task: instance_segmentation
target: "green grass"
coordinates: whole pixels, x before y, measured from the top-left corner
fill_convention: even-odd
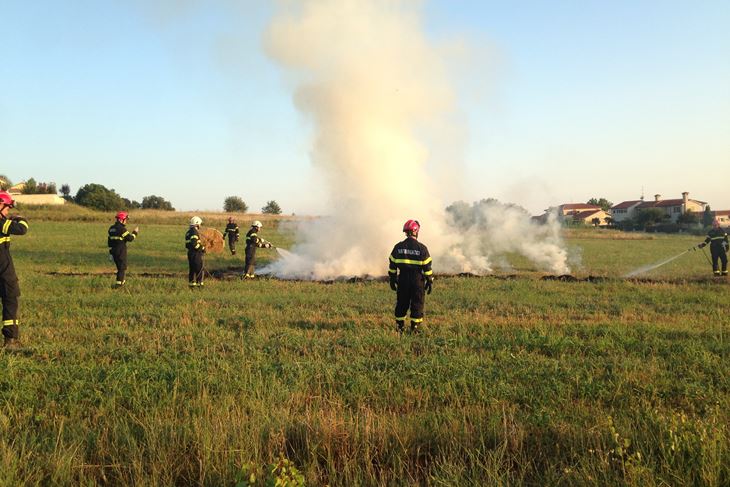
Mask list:
[[[113,271],[105,250],[106,222],[31,221],[31,234],[13,239],[12,250],[21,279],[24,349],[0,354],[0,485],[234,485],[250,465],[262,467],[284,457],[292,462],[310,485],[728,485],[730,481],[729,283],[709,279],[708,264],[696,251],[648,274],[649,281],[620,280],[625,272],[683,251],[702,238],[571,232],[568,243],[573,254],[582,253],[577,276],[598,275],[608,278],[597,282],[547,282],[527,263],[514,258],[514,278],[440,277],[427,301],[425,334],[397,338],[392,320],[393,294],[383,282],[334,283],[210,280],[204,290],[187,290],[187,266],[183,244],[185,225],[145,224],[140,239],[130,245],[128,288],[112,291]],[[278,246],[290,247],[293,236],[271,225],[261,233]],[[208,257],[209,270],[242,266],[241,259],[221,255]],[[260,261],[274,258],[273,251],[263,250]],[[73,276],[53,273],[83,272],[91,275]]]

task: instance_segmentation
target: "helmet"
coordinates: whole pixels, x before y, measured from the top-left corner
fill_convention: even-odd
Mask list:
[[[190,219],[190,225],[193,226],[198,226],[202,224],[202,219],[196,216],[195,216]]]
[[[257,220],[253,222],[252,225],[254,227],[262,228],[262,223],[259,221]]]
[[[15,202],[12,198],[10,194],[5,191],[0,191],[0,203],[1,203],[10,207],[14,207]]]
[[[116,219],[122,221],[127,219],[128,217],[128,213],[124,211],[121,211],[116,214]]]
[[[403,227],[403,232],[408,233],[418,233],[420,229],[420,225],[418,221],[416,220],[410,220],[406,221]]]

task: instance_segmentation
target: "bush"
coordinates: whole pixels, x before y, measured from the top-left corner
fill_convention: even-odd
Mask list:
[[[93,183],[87,184],[80,188],[76,194],[75,201],[79,205],[104,211],[114,211],[126,208],[125,201],[113,189],[109,189],[102,185]]]
[[[13,185],[11,181],[8,177],[4,175],[0,175],[0,190],[6,190]]]
[[[25,183],[25,185],[21,192],[24,194],[56,194],[57,192],[56,184],[52,182],[50,183],[38,182],[33,178],[29,178]]]
[[[276,201],[272,200],[271,200],[263,207],[262,208],[262,213],[267,214],[272,214],[277,215],[282,213],[281,207],[280,207]]]
[[[143,198],[141,205],[141,209],[158,209],[168,211],[173,211],[175,210],[171,203],[167,201],[163,198],[155,195],[151,195]]]
[[[225,198],[223,207],[225,212],[240,212],[244,213],[247,212],[248,208],[247,204],[240,197],[236,196],[230,196]]]

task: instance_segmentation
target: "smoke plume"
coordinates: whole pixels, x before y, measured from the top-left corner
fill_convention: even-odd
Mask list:
[[[303,223],[292,255],[281,258],[267,270],[281,277],[324,279],[342,276],[381,275],[387,271],[387,258],[395,242],[404,237],[400,230],[405,219],[418,219],[422,226],[421,238],[431,251],[436,272],[492,272],[496,257],[507,252],[520,252],[548,271],[563,272],[567,267],[556,230],[534,231],[528,216],[508,206],[480,204],[445,213],[437,181],[431,181],[426,166],[434,164],[429,137],[454,111],[455,96],[450,87],[443,52],[425,38],[419,3],[409,0],[301,0],[282,2],[266,36],[267,51],[292,77],[295,104],[313,126],[311,160],[324,179],[323,197],[329,198],[329,217]],[[540,242],[548,239],[548,247]]]

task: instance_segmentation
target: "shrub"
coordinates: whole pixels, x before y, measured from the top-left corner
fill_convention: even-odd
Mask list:
[[[247,212],[248,208],[247,204],[240,197],[236,196],[230,196],[225,198],[223,207],[225,212],[240,212],[244,213]]]
[[[262,213],[267,214],[272,214],[277,215],[282,213],[281,207],[278,204],[275,200],[271,200],[263,207],[262,208]]]
[[[80,188],[76,194],[75,201],[79,205],[104,211],[114,211],[119,209],[126,208],[125,201],[113,189],[109,189],[102,185],[93,183],[87,184]]]
[[[171,203],[167,201],[163,198],[159,196],[154,195],[150,195],[143,198],[141,205],[141,209],[158,209],[168,211],[173,211],[175,210]]]

